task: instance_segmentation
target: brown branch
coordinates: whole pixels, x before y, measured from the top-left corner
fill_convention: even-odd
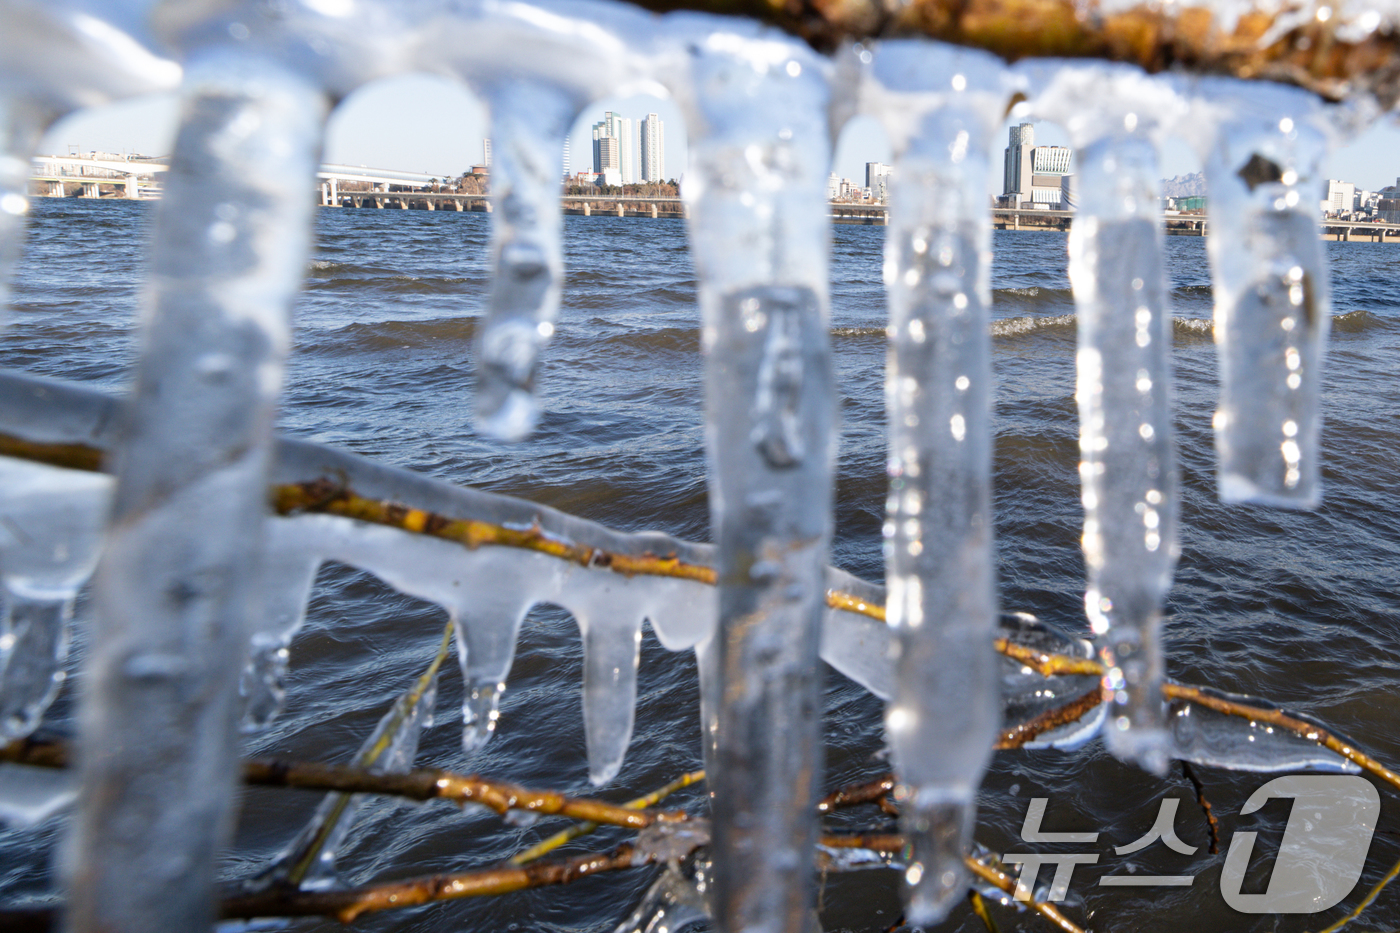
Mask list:
[[[245,919],[263,917],[327,916],[348,924],[364,913],[461,898],[504,894],[529,888],[565,884],[600,873],[649,864],[654,861],[653,857],[624,844],[610,853],[594,853],[561,860],[459,873],[441,874],[342,890],[314,891],[273,889],[265,892],[228,898],[221,904],[221,917],[225,919]]]
[[[1219,823],[1213,813],[1211,805],[1205,795],[1203,785],[1194,772],[1187,760],[1180,760],[1184,776],[1189,780],[1195,790],[1198,804],[1202,811],[1205,818],[1209,835],[1209,854],[1214,855],[1219,853]]]
[[[895,789],[895,779],[893,775],[886,775],[872,781],[838,790],[826,796],[817,805],[818,812],[824,814],[842,808],[869,802],[879,802]]]
[[[1091,690],[1067,704],[1045,711],[1029,720],[1003,731],[993,747],[998,750],[1003,750],[1020,748],[1044,733],[1079,720],[1102,702],[1103,696],[1099,690]]]
[[[66,743],[58,740],[49,740],[35,739],[31,737],[13,741],[0,747],[0,761],[46,768],[62,769],[68,767],[69,757]]]
[[[513,547],[534,551],[588,567],[607,568],[626,575],[652,575],[683,578],[713,585],[716,579],[714,568],[681,562],[674,557],[648,555],[632,556],[560,540],[550,536],[537,526],[526,529],[518,529],[488,522],[457,518],[358,495],[345,485],[323,478],[314,481],[276,486],[272,491],[272,505],[278,514],[286,515],[304,513],[330,514],[456,542],[473,550],[485,544]]]
[[[1297,85],[1334,101],[1355,90],[1369,91],[1388,109],[1400,89],[1400,43],[1389,28],[1348,43],[1337,36],[1341,16],[1308,20],[1284,31],[1280,20],[1298,8],[1290,4],[1274,10],[1263,4],[1244,12],[1228,30],[1205,5],[1144,3],[1132,9],[1105,11],[1081,0],[917,0],[891,5],[878,0],[633,0],[641,6],[659,11],[687,8],[752,17],[783,28],[822,50],[837,49],[844,41],[902,36],[922,36],[989,51],[1010,61],[1030,57],[1092,58],[1132,63],[1154,73],[1173,68],[1250,79],[1267,79]]]
[[[443,799],[482,804],[501,814],[511,810],[529,811],[544,815],[558,815],[603,824],[642,829],[658,821],[677,822],[689,818],[684,812],[636,809],[585,798],[573,798],[552,791],[530,790],[511,784],[429,768],[400,773],[373,774],[351,766],[259,760],[244,763],[244,781],[250,784],[353,793],[375,793],[417,800]]]

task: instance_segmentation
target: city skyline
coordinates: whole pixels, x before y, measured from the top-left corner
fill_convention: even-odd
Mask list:
[[[485,106],[463,86],[443,79],[420,75],[377,82],[353,94],[330,116],[323,156],[324,161],[455,177],[479,160],[483,139],[490,135]],[[44,138],[38,152],[64,154],[70,145],[83,149],[165,155],[173,143],[178,107],[174,94],[148,96],[74,114],[58,122]],[[1373,191],[1395,183],[1400,171],[1400,128],[1389,118],[1378,122],[1324,162],[1319,198],[1329,177]],[[591,152],[579,141],[590,140],[590,128],[609,110],[635,115],[657,113],[666,130],[664,179],[681,178],[688,142],[685,121],[676,103],[646,94],[605,100],[585,109],[571,128],[573,171],[591,166]],[[857,116],[840,135],[830,171],[853,180],[863,179],[865,162],[894,162],[888,140],[873,117]],[[1161,151],[1160,174],[1163,180],[1201,170],[1200,160],[1184,142],[1170,137]],[[1009,129],[1021,120],[1006,120],[991,154],[988,195],[999,195],[1002,183],[1001,157]],[[1068,135],[1052,122],[1034,122],[1038,143],[1068,147]]]

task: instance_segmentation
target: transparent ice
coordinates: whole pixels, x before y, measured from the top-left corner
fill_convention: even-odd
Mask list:
[[[1215,340],[1219,352],[1221,389],[1215,420],[1219,491],[1222,501],[1309,508],[1320,503],[1321,370],[1330,318],[1329,271],[1319,232],[1317,194],[1327,142],[1316,97],[1298,89],[1214,78],[1194,85],[1203,131],[1199,135],[1211,201],[1209,249],[1215,305]]]
[[[326,101],[314,87],[273,67],[211,54],[185,74],[183,117],[155,224],[150,287],[143,308],[142,350],[116,466],[113,518],[94,584],[93,639],[80,718],[82,802],[72,831],[68,922],[74,931],[202,928],[213,919],[215,855],[227,841],[237,780],[237,683],[250,636],[248,596],[256,590],[257,560],[266,496],[272,421],[288,339],[287,313],[305,268],[311,203],[304,195],[316,167]]]
[[[924,42],[884,42],[872,54],[867,107],[881,115],[896,149],[883,271],[890,309],[886,378],[889,487],[884,530],[888,621],[895,631],[896,691],[886,713],[886,730],[900,782],[901,824],[914,848],[906,864],[907,919],[917,925],[937,923],[962,898],[966,883],[963,856],[971,841],[976,796],[1000,717],[996,658],[989,648],[996,625],[990,482],[991,453],[989,288],[990,218],[985,203],[989,153],[1008,91],[1001,64],[991,56]]]
[[[3,615],[0,619],[0,742],[27,737],[38,725],[65,678],[73,602],[96,566],[110,503],[112,483],[108,476],[0,457],[0,575],[4,591]]]
[[[708,760],[715,842],[714,919],[720,930],[773,932],[806,930],[812,893],[813,806],[820,766],[818,652],[823,613],[823,574],[831,528],[834,403],[827,319],[827,254],[829,246],[824,189],[829,151],[825,62],[794,42],[755,30],[750,34],[711,33],[692,42],[690,84],[682,95],[691,141],[691,165],[684,188],[700,296],[712,528],[717,547],[718,627],[713,641],[701,650],[702,713],[716,744]]]
[[[1183,102],[1170,85],[1126,66],[1088,65],[1059,68],[1034,104],[1037,113],[1060,119],[1076,147],[1079,203],[1069,237],[1069,270],[1078,318],[1077,394],[1080,422],[1080,475],[1084,520],[1082,543],[1088,575],[1084,606],[1092,629],[1100,638],[1112,700],[1104,735],[1108,747],[1118,757],[1160,774],[1167,767],[1166,742],[1159,691],[1162,672],[1159,633],[1163,601],[1170,587],[1177,554],[1177,482],[1171,426],[1171,320],[1166,298],[1158,199],[1157,137],[1183,111]]]
[[[327,795],[318,806],[312,818],[284,852],[251,885],[254,889],[285,883],[304,889],[319,890],[334,887],[339,881],[335,862],[365,795],[333,793]],[[357,751],[351,763],[373,774],[401,773],[412,769],[422,732],[432,725],[437,689],[435,664],[432,671],[398,697]]]
[[[157,52],[143,20],[154,0],[127,0],[121,3],[105,3],[100,0],[8,0],[0,5],[0,323],[8,317],[8,288],[12,264],[18,252],[28,208],[30,161],[45,129],[57,118],[73,110],[154,91],[172,89],[180,79],[181,68]]]
[[[491,94],[493,157],[492,182],[496,211],[493,232],[494,277],[487,313],[478,338],[477,419],[482,429],[506,440],[520,440],[532,431],[540,413],[534,391],[540,349],[547,343],[555,328],[563,271],[558,172],[560,154],[576,109],[567,95],[543,84],[518,79],[500,84]]]
[[[685,876],[676,863],[667,863],[631,915],[616,928],[615,933],[678,933],[708,920],[709,916],[704,896],[696,887],[695,882]]]
[[[1172,745],[1171,756],[1204,765],[1249,772],[1308,771],[1344,773],[1361,773],[1358,766],[1335,752],[1288,729],[1262,721],[1222,713],[1190,700],[1173,699],[1168,707],[1168,722]],[[1198,688],[1208,696],[1258,708],[1273,709],[1273,705],[1256,697]]]

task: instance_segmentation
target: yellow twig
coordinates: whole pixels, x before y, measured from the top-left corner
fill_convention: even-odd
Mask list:
[[[404,704],[399,714],[383,732],[378,741],[355,758],[354,765],[362,769],[373,765],[391,745],[404,717],[412,714],[450,651],[453,629],[450,622],[445,628],[437,653],[409,693],[410,703]],[[293,885],[299,886],[325,846],[351,799],[350,794],[340,793],[316,834],[294,860],[287,874],[287,880]]]
[[[976,876],[1006,893],[1014,896],[1016,881],[1004,872],[970,855],[964,857],[965,864]],[[1083,929],[1073,923],[1051,904],[1043,903],[1031,898],[1024,904],[1053,924],[1064,933],[1085,933]]]
[[[592,832],[597,829],[600,821],[588,820],[569,827],[510,858],[509,864],[518,866],[534,861],[578,837]],[[640,810],[652,807],[674,792],[704,780],[705,772],[701,770],[683,775],[659,789],[630,801],[621,806],[628,810]]]
[[[1363,900],[1346,916],[1324,929],[1320,933],[1335,933],[1359,917],[1363,911],[1374,902],[1384,888],[1390,884],[1400,873],[1400,862],[1397,862],[1381,880],[1377,883]]]

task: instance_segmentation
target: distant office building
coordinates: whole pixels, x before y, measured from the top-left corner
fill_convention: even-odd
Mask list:
[[[602,173],[608,170],[600,160],[605,146],[600,147],[601,141],[609,139],[615,140],[616,163],[611,166],[617,170],[624,184],[635,184],[637,180],[637,161],[638,149],[632,120],[614,112],[607,111],[603,120],[593,125],[592,130],[594,145],[594,172]]]
[[[563,145],[562,164],[562,175],[567,179],[571,174],[571,137],[567,135]]]
[[[640,154],[641,158],[641,181],[649,183],[657,183],[665,180],[664,125],[656,113],[650,113],[641,122]]]
[[[871,197],[880,200],[885,200],[888,181],[892,172],[892,167],[883,163],[873,162],[865,164],[865,186],[869,191]]]
[[[1400,223],[1400,177],[1395,185],[1382,188],[1376,194],[1376,201],[1375,218],[1379,221],[1387,223]]]
[[[827,182],[827,200],[835,200],[841,192],[842,180],[838,175],[833,172],[829,176]]]
[[[483,140],[483,155],[482,164],[488,167],[492,164],[492,140],[488,137]]]
[[[1323,211],[1327,214],[1336,214],[1349,213],[1354,209],[1356,197],[1355,185],[1351,183],[1328,179],[1326,199],[1323,204]]]
[[[1004,172],[1003,199],[1011,206],[1032,205],[1046,209],[1061,209],[1067,204],[1064,194],[1063,178],[1069,174],[1073,151],[1065,147],[1035,146],[1033,124],[1025,123],[1011,128],[1009,143],[1004,156]]]

